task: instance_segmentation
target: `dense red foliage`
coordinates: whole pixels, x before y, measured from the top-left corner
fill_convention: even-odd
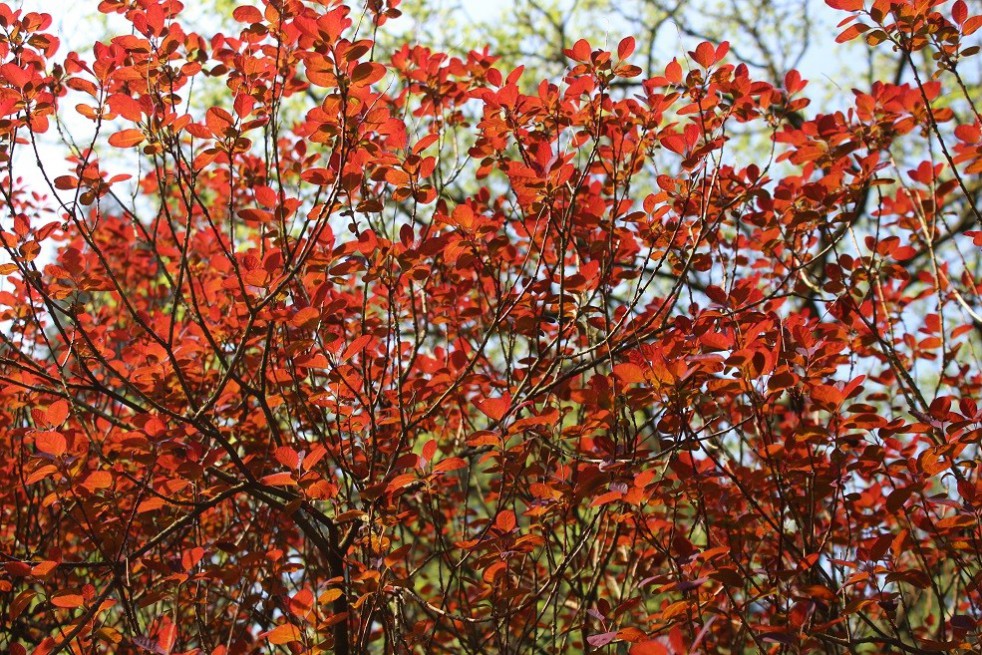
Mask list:
[[[133,29],[82,54],[59,55],[50,17],[0,6],[0,140],[5,282],[0,290],[0,646],[11,652],[372,653],[714,653],[977,652],[982,614],[980,288],[982,121],[958,65],[977,50],[968,38],[982,23],[962,2],[833,0],[848,19],[841,41],[860,35],[906,57],[909,82],[856,90],[845,109],[805,119],[804,81],[793,71],[777,87],[726,61],[727,46],[704,43],[642,83],[629,37],[610,53],[576,42],[566,79],[531,84],[480,51],[461,59],[413,46],[384,57],[367,37],[397,15],[396,1],[370,0],[355,12],[334,1],[270,0],[234,11],[238,33],[201,36],[182,23],[177,0],[102,0],[101,10],[126,17]],[[43,151],[53,138],[61,143],[70,171]]]

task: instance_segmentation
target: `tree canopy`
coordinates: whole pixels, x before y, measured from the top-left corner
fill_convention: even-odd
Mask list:
[[[692,45],[677,58],[657,60],[656,26],[631,18],[635,8],[668,14],[662,2],[592,2],[584,11],[619,10],[639,32],[604,44],[576,34],[576,18],[536,37],[553,48],[535,60],[520,38],[504,59],[483,46],[449,53],[417,39],[397,0],[270,0],[232,7],[206,31],[177,0],[101,0],[115,33],[66,53],[47,14],[0,6],[0,244],[0,647],[14,654],[97,653],[630,653],[971,653],[982,647],[982,479],[980,470],[982,349],[982,134],[977,57],[981,20],[963,0],[827,0],[838,43],[875,52],[869,83],[823,108],[794,67],[808,32],[780,32],[792,5],[768,4],[751,21],[738,0],[682,29]],[[557,14],[529,0],[527,25]],[[761,49],[731,49],[725,30]]]

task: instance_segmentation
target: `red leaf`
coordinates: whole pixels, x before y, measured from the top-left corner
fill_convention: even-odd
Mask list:
[[[31,655],[48,655],[54,648],[57,645],[53,638],[49,637],[45,637],[40,643],[31,653]]]
[[[137,507],[137,513],[140,514],[154,511],[164,506],[165,502],[161,497],[153,497],[141,502]]]
[[[66,400],[60,399],[51,404],[47,409],[46,416],[48,424],[52,427],[60,427],[67,419],[71,410]]]
[[[901,246],[895,249],[891,254],[892,258],[898,261],[905,261],[914,257],[917,253],[917,250],[913,247],[908,245],[906,246]]]
[[[373,338],[369,335],[361,335],[352,341],[345,350],[340,358],[343,363],[353,357],[364,349]]]
[[[629,36],[620,41],[617,50],[618,59],[623,60],[631,56],[635,50],[636,46],[636,42],[634,38]]]
[[[482,577],[485,582],[492,583],[497,578],[498,574],[504,572],[507,568],[507,563],[499,560],[499,561],[493,563],[484,570]]]
[[[982,137],[982,126],[977,122],[975,123],[958,125],[954,131],[955,136],[960,140],[966,143],[977,143]]]
[[[867,26],[860,23],[857,23],[852,25],[838,35],[835,39],[837,43],[843,43],[851,40],[868,30]]]
[[[525,68],[524,66],[517,66],[507,77],[504,84],[508,85],[517,84],[519,80],[524,72]]]
[[[673,58],[673,60],[666,66],[665,75],[666,79],[673,84],[680,84],[682,81],[682,69],[678,60]]]
[[[291,324],[299,328],[309,328],[316,325],[320,318],[320,312],[316,309],[312,307],[305,307],[296,313],[291,320]]]
[[[252,96],[245,94],[238,94],[233,103],[236,114],[240,119],[247,117],[252,111],[255,104],[255,100]]]
[[[109,97],[108,104],[112,112],[118,114],[127,120],[134,122],[140,121],[143,115],[143,110],[142,106],[137,100],[130,96],[123,93],[118,93]]]
[[[696,50],[689,53],[696,62],[698,64],[703,68],[710,68],[716,61],[716,49],[708,42],[702,42],[697,46]]]
[[[645,371],[640,365],[628,362],[615,365],[613,371],[620,381],[625,384],[630,384],[641,383],[645,381]]]
[[[960,25],[964,23],[968,15],[967,6],[964,0],[958,0],[953,4],[951,12],[954,22]]]
[[[292,472],[281,472],[265,476],[260,480],[264,485],[273,486],[296,486],[297,482],[293,477]]]
[[[219,107],[210,107],[205,114],[205,123],[215,136],[222,136],[233,127],[235,120],[229,112]]]
[[[68,190],[78,188],[78,179],[71,175],[63,175],[55,178],[54,183],[55,188],[62,190]]]
[[[864,0],[826,0],[826,4],[832,8],[850,12],[861,11],[864,7]]]
[[[786,73],[784,80],[784,88],[791,94],[797,93],[799,91],[804,87],[800,73],[796,70],[792,69]]]
[[[718,62],[722,60],[726,55],[729,51],[730,45],[728,41],[722,41],[717,47],[715,51],[715,61]]]
[[[581,39],[576,41],[571,49],[567,51],[568,55],[575,60],[581,62],[585,62],[590,59],[591,49],[589,42],[585,39]]]
[[[825,409],[834,410],[841,404],[844,399],[844,395],[841,391],[832,386],[823,384],[819,384],[814,387],[811,392],[811,397],[821,406]]]
[[[300,461],[298,452],[289,446],[279,446],[274,451],[274,457],[280,464],[289,469],[296,470],[299,466]]]
[[[19,89],[23,89],[32,78],[29,72],[13,63],[7,63],[0,67],[0,77]]]
[[[334,178],[334,176],[329,169],[316,167],[305,170],[301,175],[301,179],[312,184],[319,185],[326,185],[331,183]]]
[[[514,512],[510,510],[503,510],[497,514],[495,521],[495,526],[500,532],[507,533],[515,529],[517,522]]]
[[[260,23],[263,19],[263,15],[256,7],[250,6],[239,6],[233,12],[233,18],[238,21],[244,23]]]
[[[311,470],[327,453],[327,449],[322,445],[318,445],[309,453],[304,457],[303,464],[303,469],[307,471]]]
[[[177,635],[177,625],[165,617],[163,620],[164,624],[159,631],[157,638],[157,643],[163,653],[170,653],[176,641]]]
[[[659,641],[655,640],[650,640],[633,644],[629,651],[630,655],[667,655],[668,653],[667,647]]]
[[[205,554],[205,550],[201,547],[195,547],[188,550],[184,551],[182,555],[182,567],[185,572],[190,572],[201,560]]]
[[[510,407],[511,401],[509,397],[500,397],[498,398],[491,398],[479,400],[475,403],[482,412],[494,421],[500,421],[506,414]]]
[[[437,444],[436,440],[432,439],[423,445],[422,451],[422,455],[424,459],[428,462],[432,461],[437,449]]]

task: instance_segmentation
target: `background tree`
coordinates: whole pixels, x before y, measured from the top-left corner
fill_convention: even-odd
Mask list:
[[[103,0],[99,8],[128,28],[86,51],[61,54],[48,16],[0,6],[0,135],[3,262],[0,433],[5,453],[0,491],[0,645],[13,652],[632,653],[977,652],[980,614],[980,341],[978,172],[982,169],[982,120],[968,74],[982,21],[963,3],[834,0],[843,43],[857,37],[905,62],[905,73],[856,91],[845,110],[809,108],[799,73],[733,61],[727,43],[700,42],[681,60],[638,64],[634,37],[605,50],[570,36],[562,72],[540,81],[480,50],[454,57],[419,45],[389,46],[399,35],[397,3],[278,0],[233,9],[225,33],[195,33],[176,0]],[[42,149],[51,137],[61,142],[68,173]]]

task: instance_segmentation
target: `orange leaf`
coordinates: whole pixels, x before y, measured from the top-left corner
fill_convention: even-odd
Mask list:
[[[297,486],[297,481],[293,478],[293,474],[289,472],[282,472],[268,475],[262,478],[261,482],[266,485],[273,486]]]
[[[368,86],[378,81],[383,78],[386,72],[386,68],[381,64],[374,62],[362,62],[357,65],[352,72],[351,77],[352,84],[355,86]]]
[[[962,25],[961,30],[964,37],[972,34],[982,26],[982,14],[968,18]]]
[[[321,604],[328,604],[341,597],[342,593],[340,589],[334,588],[324,591],[318,598],[318,602]]]
[[[506,533],[511,531],[516,527],[517,523],[516,517],[513,511],[509,510],[502,510],[497,516],[495,520],[495,527],[499,530]]]
[[[609,491],[595,498],[591,503],[591,507],[596,507],[611,503],[620,499],[624,496],[623,492],[617,491]]]
[[[51,598],[51,604],[60,608],[71,609],[79,607],[84,603],[83,596],[78,594],[60,594]]]
[[[143,142],[145,138],[141,130],[135,129],[127,129],[111,135],[108,141],[111,146],[122,148],[133,147]]]
[[[296,313],[291,320],[291,324],[297,327],[306,328],[313,327],[318,321],[321,313],[316,309],[312,307],[305,307]]]
[[[58,562],[52,561],[42,561],[32,567],[31,575],[42,578],[47,576],[58,566]]]
[[[301,634],[299,629],[295,626],[291,624],[282,624],[265,635],[270,643],[276,645],[283,645],[300,639]]]
[[[844,399],[842,392],[831,385],[819,384],[814,387],[811,392],[812,399],[816,401],[822,407],[831,411],[837,409]]]
[[[48,408],[46,413],[46,417],[49,425],[53,427],[58,427],[66,421],[69,415],[70,411],[69,405],[67,401],[60,399],[51,404]]]
[[[49,464],[39,468],[29,475],[25,481],[27,485],[35,484],[39,481],[44,479],[57,472],[57,467],[53,465]]]
[[[337,77],[330,65],[325,63],[321,65],[308,65],[305,71],[306,75],[310,82],[316,86],[325,87],[333,87],[337,85]]]
[[[39,451],[57,457],[59,457],[65,453],[67,448],[67,443],[65,437],[58,432],[41,432],[35,436],[35,444]]]
[[[137,507],[137,513],[143,513],[153,511],[161,508],[164,504],[164,500],[158,497],[154,497],[141,502]]]
[[[499,573],[504,571],[508,565],[503,561],[497,561],[486,568],[482,576],[485,582],[493,582]]]
[[[433,473],[443,473],[461,469],[467,467],[467,461],[459,457],[451,457],[440,460],[433,468]]]
[[[386,487],[388,491],[392,492],[408,486],[417,481],[416,475],[412,473],[406,473],[395,476]]]
[[[640,383],[645,381],[645,373],[644,369],[636,364],[628,362],[626,362],[615,365],[613,371],[623,384],[631,384]]]
[[[113,482],[113,475],[108,471],[98,470],[92,472],[86,479],[82,485],[91,492],[99,489],[103,489],[111,487]]]
[[[291,598],[289,602],[289,608],[292,613],[299,618],[305,618],[310,612],[313,607],[314,601],[313,593],[308,589],[303,589]]]

